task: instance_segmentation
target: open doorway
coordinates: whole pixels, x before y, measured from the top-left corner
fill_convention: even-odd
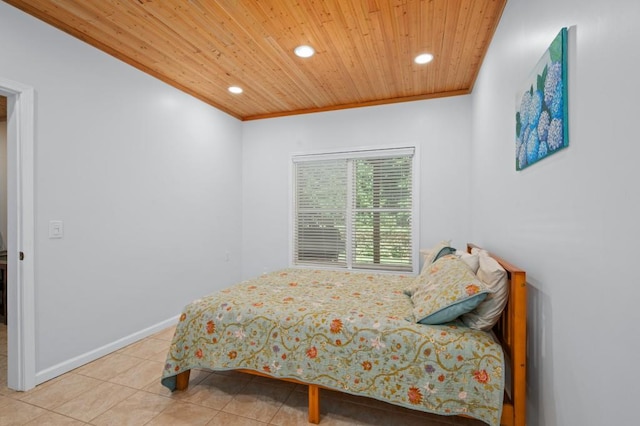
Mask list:
[[[7,276],[7,364],[6,379],[8,388],[16,390],[28,390],[36,386],[35,340],[34,225],[34,92],[33,88],[0,76],[0,96],[6,97],[6,136],[7,226],[6,244],[7,248],[7,268],[10,272]]]
[[[6,246],[7,224],[7,116],[7,98],[0,95],[0,386],[6,385],[7,371],[8,342],[7,335],[7,299]]]

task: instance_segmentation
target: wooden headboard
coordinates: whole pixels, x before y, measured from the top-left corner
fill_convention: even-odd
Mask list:
[[[525,426],[526,422],[526,362],[527,328],[527,307],[526,272],[499,257],[489,253],[507,272],[509,283],[509,296],[507,305],[493,331],[501,342],[505,356],[505,364],[507,365],[506,388],[510,393],[505,392],[505,396],[501,421],[501,425],[516,426]],[[468,253],[473,248],[481,248],[470,243],[466,245]]]

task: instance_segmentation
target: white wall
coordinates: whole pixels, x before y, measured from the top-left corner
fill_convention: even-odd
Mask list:
[[[317,151],[387,145],[419,146],[420,155],[421,247],[430,247],[442,239],[452,239],[455,245],[464,246],[470,233],[468,210],[469,195],[470,125],[470,96],[457,97],[321,113],[245,122],[243,134],[243,278],[289,266],[289,235],[291,154]]]
[[[640,1],[552,0],[538,1],[510,0],[487,55],[473,94],[473,135],[472,216],[473,239],[527,269],[529,286],[529,425],[620,425],[637,423],[637,386],[640,375],[637,365],[640,342],[637,326],[640,320],[636,249],[640,232],[640,194],[634,177],[640,152],[637,135],[640,55],[635,54],[640,37]],[[519,172],[514,172],[515,95],[560,28],[576,26],[569,69],[569,148]]]
[[[36,89],[35,170],[36,241],[35,246],[37,369],[39,379],[68,368],[68,361],[178,315],[183,305],[195,298],[236,281],[240,277],[241,251],[241,122],[5,4],[0,1],[0,76]],[[49,220],[64,220],[64,239],[48,239]],[[224,261],[228,251],[231,261]]]

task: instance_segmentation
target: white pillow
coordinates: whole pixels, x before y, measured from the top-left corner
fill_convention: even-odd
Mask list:
[[[472,311],[463,315],[462,320],[468,327],[476,329],[489,331],[498,320],[508,300],[508,279],[506,271],[499,264],[496,260],[489,256],[488,251],[474,248],[471,253],[479,255],[479,268],[477,272],[478,278],[484,282],[493,292]]]
[[[465,262],[472,270],[476,275],[479,268],[479,253],[471,254],[466,252],[462,250],[456,250],[456,256]]]

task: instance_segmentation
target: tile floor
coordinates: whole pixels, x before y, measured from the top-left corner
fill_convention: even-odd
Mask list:
[[[234,372],[216,373],[198,370],[192,371],[189,388],[185,391],[171,393],[159,383],[165,357],[175,328],[170,328],[45,383],[28,392],[15,392],[7,388],[7,339],[6,326],[0,324],[0,426],[11,425],[96,425],[150,425],[222,425],[229,426],[292,425],[307,425],[307,389],[302,386]],[[481,426],[482,422],[462,418],[431,416],[369,399],[323,390],[321,394],[321,425],[333,426],[346,425],[362,425]]]

